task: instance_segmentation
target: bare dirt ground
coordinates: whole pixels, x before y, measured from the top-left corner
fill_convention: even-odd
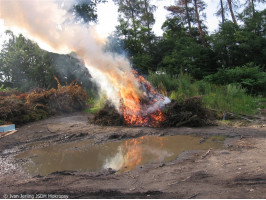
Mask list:
[[[223,125],[199,128],[172,128],[162,129],[138,127],[134,128],[126,127],[104,127],[88,124],[88,115],[81,113],[77,113],[67,116],[55,116],[48,119],[26,125],[19,128],[18,132],[0,139],[0,198],[10,198],[14,197],[21,198],[21,195],[32,195],[36,198],[47,197],[36,194],[49,194],[66,195],[70,198],[266,198],[266,128],[264,119],[257,124],[252,123],[244,126]],[[140,137],[147,135],[195,135],[204,138],[211,136],[226,136],[223,149],[216,149],[205,151],[187,151],[182,153],[173,161],[168,163],[150,164],[138,167],[133,171],[121,173],[110,169],[100,170],[93,172],[65,171],[44,175],[31,176],[22,170],[23,161],[15,158],[17,154],[33,148],[39,148],[43,145],[58,144],[92,139],[97,143],[104,143],[108,141],[114,141]],[[31,144],[37,144],[41,144],[37,147]]]

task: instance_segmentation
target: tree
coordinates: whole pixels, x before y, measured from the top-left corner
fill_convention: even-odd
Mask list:
[[[85,22],[85,23],[92,22],[97,22],[98,15],[97,14],[97,4],[101,3],[102,2],[107,2],[104,0],[76,0],[75,5],[74,3],[73,9],[70,10],[70,12],[73,12],[77,20],[81,20]]]
[[[189,32],[190,35],[193,36],[193,26],[196,25],[198,29],[202,45],[205,46],[206,40],[205,42],[204,26],[201,18],[205,18],[205,14],[203,12],[206,6],[206,4],[201,0],[178,0],[175,5],[168,6],[166,10],[170,11],[172,16],[176,16],[180,19],[182,23],[187,25]]]
[[[152,46],[152,41],[154,37],[154,34],[152,32],[152,26],[154,25],[155,21],[153,14],[156,8],[153,4],[152,6],[150,0],[143,0],[140,5],[141,6],[140,10],[141,9],[142,14],[140,18],[140,22],[142,26],[147,28],[147,42],[149,47],[149,51],[151,51]]]
[[[227,1],[229,8],[230,12],[233,22],[233,23],[237,25],[237,23],[234,13],[233,8],[233,4],[232,0],[227,0]]]
[[[159,68],[164,70],[171,74],[178,74],[182,70],[188,72],[195,78],[200,79],[204,76],[216,71],[215,57],[213,52],[207,44],[204,48],[199,40],[195,37],[191,37],[188,31],[187,32],[188,27],[185,27],[183,21],[178,17],[176,16],[172,18],[169,18],[164,22],[163,27],[164,33],[163,40],[159,43],[158,48],[158,52],[160,52],[160,61],[158,65]]]
[[[244,12],[248,10],[248,12],[251,12],[249,10],[251,10],[253,18],[255,15],[255,11],[256,13],[255,6],[255,2],[261,3],[265,3],[266,1],[266,0],[246,0],[245,4],[247,5],[246,10],[245,8]]]
[[[118,10],[120,14],[119,17],[119,24],[116,28],[116,35],[122,39],[124,44],[125,49],[128,53],[132,62],[133,66],[138,68],[146,72],[148,71],[152,64],[153,44],[155,37],[154,33],[152,31],[152,26],[155,21],[153,15],[154,9],[155,11],[155,6],[151,5],[149,0],[131,0],[133,1],[125,0],[113,0],[118,6]]]
[[[62,85],[71,83],[72,81],[77,80],[79,84],[84,86],[89,89],[96,87],[91,83],[90,76],[88,71],[82,63],[73,55],[61,55],[47,52],[39,48],[37,44],[27,39],[21,35],[15,37],[12,32],[8,31],[10,38],[4,45],[0,53],[0,80],[5,86],[9,87],[16,88],[23,91],[27,91],[34,88],[41,88],[48,89],[57,87],[57,83],[53,76],[57,77]]]
[[[195,13],[196,17],[196,22],[197,20],[198,27],[200,34],[200,35],[202,42],[203,46],[205,46],[205,38],[202,26],[202,21],[200,19],[200,12],[201,12],[206,8],[206,4],[201,0],[193,0]]]
[[[51,60],[47,52],[40,49],[37,44],[33,43],[22,36],[16,37],[10,32],[7,34],[11,34],[11,38],[8,43],[5,44],[0,54],[0,70],[3,74],[4,81],[8,86],[22,89],[23,90],[27,90],[34,87],[49,88],[53,87],[56,83],[53,79],[53,74],[56,75],[55,71],[53,70]]]
[[[189,32],[191,34],[192,25],[192,20],[193,20],[191,16],[193,16],[194,9],[189,5],[193,2],[190,0],[178,0],[175,5],[168,6],[167,9],[169,11],[175,16],[178,15],[182,20],[186,22],[188,26]]]
[[[220,0],[219,4],[219,8],[217,12],[216,13],[217,16],[221,16],[222,20],[222,23],[226,22],[225,21],[225,9],[224,5],[223,0]]]
[[[259,13],[255,9],[255,2],[261,3],[265,3],[266,1],[266,0],[246,0],[245,4],[247,5],[243,11],[239,16],[240,20],[241,20],[245,23],[246,27],[247,27],[251,28],[251,32],[252,31],[255,33],[259,31],[260,24],[259,23],[261,17]]]
[[[242,66],[248,63],[252,62],[257,65],[265,66],[266,60],[266,48],[265,50],[266,43],[265,32],[266,22],[265,24],[266,9],[257,13],[256,23],[253,20],[252,16],[243,18],[244,24],[243,26],[238,26],[232,22],[228,21],[223,24],[220,24],[219,31],[212,35],[212,43],[213,49],[217,57],[217,61],[220,67],[227,68],[232,68],[236,66]],[[254,32],[254,24],[256,24],[256,28],[256,32]]]

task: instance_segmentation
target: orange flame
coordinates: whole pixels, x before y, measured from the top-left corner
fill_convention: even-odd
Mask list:
[[[144,93],[144,97],[140,97],[131,92],[132,91],[130,86],[130,84],[128,89],[120,91],[121,101],[122,99],[121,106],[121,111],[123,115],[125,121],[128,125],[137,126],[150,126],[155,127],[159,125],[159,123],[165,120],[165,118],[162,112],[159,108],[151,112],[148,112],[148,108],[151,108],[158,100],[159,99],[163,99],[163,97],[155,90],[153,88],[149,82],[142,76],[139,76],[137,72],[133,70],[133,74],[137,77],[136,78],[142,88],[140,88],[143,92]]]

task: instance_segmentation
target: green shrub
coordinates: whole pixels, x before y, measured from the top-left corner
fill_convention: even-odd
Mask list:
[[[241,86],[237,85],[230,84],[225,86],[211,85],[211,90],[203,96],[203,101],[208,108],[215,109],[222,112],[232,112],[238,114],[254,114],[257,112],[258,104],[258,98],[252,97],[253,96],[247,94],[245,90]]]
[[[240,84],[243,88],[247,89],[248,92],[252,94],[261,94],[265,96],[266,96],[266,72],[261,69],[260,66],[257,66],[253,63],[249,63],[241,67],[237,67],[228,69],[220,69],[217,73],[204,77],[205,80],[212,83],[225,85],[234,83],[235,84]]]
[[[178,87],[178,80],[175,75],[170,75],[165,72],[165,71],[161,71],[160,70],[161,74],[157,74],[153,72],[149,72],[148,81],[157,89],[161,87],[161,85],[165,85],[164,86],[168,92],[169,91],[176,90]]]

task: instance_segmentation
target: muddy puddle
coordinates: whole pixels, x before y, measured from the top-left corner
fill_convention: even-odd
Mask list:
[[[67,170],[72,171],[95,171],[107,168],[111,168],[123,172],[132,170],[139,166],[151,163],[165,163],[175,160],[181,152],[189,150],[206,150],[210,148],[218,149],[222,149],[224,139],[216,136],[211,137],[203,141],[201,137],[176,135],[177,136],[165,136],[161,137],[155,136],[145,136],[138,138],[119,141],[108,142],[101,144],[95,144],[93,140],[79,141],[61,144],[52,145],[47,147],[35,148],[22,153],[16,156],[16,159],[21,159],[26,162],[22,167],[25,172],[33,175],[41,175],[43,176],[58,171],[63,171]]]

